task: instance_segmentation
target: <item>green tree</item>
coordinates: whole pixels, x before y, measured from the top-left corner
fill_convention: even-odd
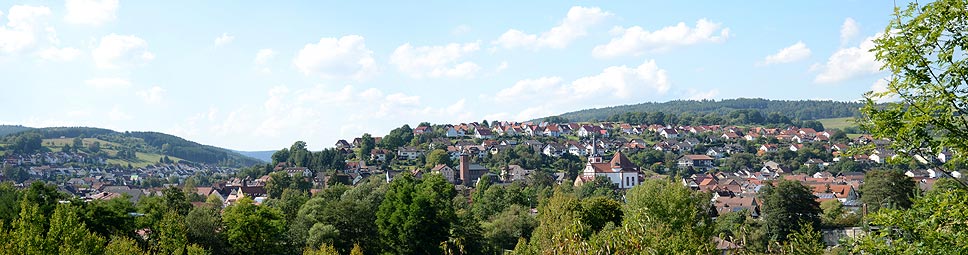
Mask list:
[[[119,254],[134,255],[145,254],[136,241],[131,238],[124,236],[114,236],[105,248],[105,254]]]
[[[17,183],[22,183],[30,178],[29,174],[24,168],[17,166],[7,165],[3,167],[2,173],[4,177],[8,180],[13,181]]]
[[[162,191],[162,196],[165,208],[174,212],[182,216],[187,215],[190,210],[192,209],[192,205],[183,191],[173,186],[167,188]]]
[[[449,154],[447,151],[440,149],[433,149],[426,157],[426,163],[425,167],[428,169],[431,169],[437,165],[440,164],[451,166],[453,165]]]
[[[515,250],[521,249],[526,254],[538,253],[542,251],[545,253],[551,253],[578,254],[578,250],[571,250],[571,243],[584,241],[587,236],[588,227],[582,223],[579,219],[582,212],[581,204],[577,197],[572,193],[559,189],[555,190],[551,197],[539,205],[537,218],[539,223],[532,234],[527,248],[523,247],[516,247]]]
[[[619,196],[617,192],[618,186],[614,183],[608,177],[602,176],[596,176],[592,182],[586,183],[580,186],[577,190],[577,194],[579,199],[589,198],[596,196],[602,196],[614,199],[619,199]]]
[[[788,235],[799,230],[802,224],[809,224],[815,228],[819,228],[821,211],[819,204],[809,188],[796,181],[782,180],[774,185],[767,185],[762,191],[763,207],[762,211],[765,225],[769,238],[774,241],[786,241]]]
[[[375,148],[375,142],[373,137],[368,133],[364,133],[361,138],[359,149],[357,153],[358,159],[362,160],[369,161],[371,151]]]
[[[30,154],[41,151],[43,148],[42,144],[43,138],[40,133],[33,132],[29,132],[17,136],[14,140],[12,145],[14,153],[23,154]]]
[[[6,226],[10,226],[10,224],[17,216],[20,211],[20,193],[11,182],[0,183],[0,224],[5,224]]]
[[[895,170],[873,170],[866,173],[865,182],[860,186],[861,200],[867,207],[870,212],[876,211],[883,207],[894,208],[907,208],[911,206],[913,198],[915,194],[916,186],[913,180],[899,171]]]
[[[74,150],[76,150],[82,148],[83,148],[83,139],[79,137],[74,137],[76,138],[73,138],[72,142]]]
[[[162,254],[185,254],[188,243],[187,228],[184,221],[184,217],[173,210],[165,214],[156,228],[152,230],[151,240],[153,245],[152,250],[157,253]]]
[[[135,233],[135,219],[129,213],[136,211],[134,204],[129,200],[129,196],[126,195],[108,200],[94,200],[80,205],[82,208],[81,216],[89,229],[93,232],[103,236],[107,236],[122,235],[130,237],[134,237]]]
[[[405,173],[395,178],[389,185],[384,199],[380,205],[377,214],[376,224],[380,234],[390,251],[400,254],[441,254],[439,243],[448,240],[452,224],[456,216],[451,200],[456,194],[453,186],[446,182],[442,176],[438,174],[425,175],[423,180],[417,180]]]
[[[582,200],[582,212],[580,219],[591,228],[592,231],[598,231],[605,227],[609,222],[616,226],[621,224],[623,214],[620,203],[607,197],[598,196]]]
[[[968,14],[965,10],[968,5],[965,0],[942,0],[921,5],[917,2],[910,3],[906,8],[895,8],[894,17],[879,38],[875,40],[873,51],[877,59],[890,74],[886,90],[881,92],[869,92],[865,95],[867,103],[861,110],[864,116],[862,126],[878,138],[889,138],[894,141],[891,146],[896,150],[920,155],[929,158],[946,147],[962,152],[968,151],[968,121],[965,117],[968,112],[968,96],[964,92],[968,87],[968,66],[964,53],[968,44],[968,31],[964,24]],[[878,104],[878,100],[887,98],[898,101],[884,105]]]
[[[968,214],[963,213],[968,211],[968,191],[961,189],[936,192],[930,192],[924,196],[916,199],[911,208],[907,209],[886,208],[867,216],[872,226],[881,226],[864,236],[858,238],[852,248],[852,252],[856,254],[961,254],[968,250],[968,228],[965,228],[965,222],[968,222]]]
[[[855,226],[860,220],[860,215],[847,211],[839,200],[828,200],[820,203],[820,206],[822,210],[821,221],[822,225],[826,227],[842,227]]]
[[[53,250],[56,249],[56,253],[63,254],[97,254],[103,251],[103,243],[105,239],[87,230],[85,225],[75,211],[70,205],[64,204],[59,204],[55,210],[50,220],[50,227],[46,236],[46,245]]]
[[[96,153],[100,152],[101,148],[101,143],[98,141],[96,141],[92,143],[87,147],[88,152],[96,154]]]
[[[221,254],[226,253],[226,246],[224,238],[220,232],[224,229],[223,228],[220,212],[221,207],[219,203],[219,207],[213,207],[209,205],[193,208],[185,218],[185,222],[187,238],[190,243],[197,244],[217,254]]]
[[[226,236],[227,240],[237,254],[277,254],[281,253],[279,249],[281,242],[280,237],[283,236],[285,229],[285,223],[281,212],[274,208],[263,206],[257,206],[252,199],[246,197],[241,199],[234,204],[226,208],[222,216]]]
[[[802,224],[797,231],[790,234],[787,242],[783,243],[780,249],[780,254],[814,255],[820,255],[825,254],[826,245],[823,241],[822,233],[814,228],[812,224]]]
[[[269,198],[277,199],[281,197],[285,189],[291,187],[293,183],[293,178],[289,176],[287,172],[283,171],[277,171],[269,174],[269,179],[266,184],[265,188]]]
[[[531,216],[527,207],[519,205],[513,205],[494,217],[493,220],[481,223],[484,233],[484,237],[487,239],[490,246],[509,250],[514,248],[520,238],[529,238],[531,233],[538,223],[534,216]]]

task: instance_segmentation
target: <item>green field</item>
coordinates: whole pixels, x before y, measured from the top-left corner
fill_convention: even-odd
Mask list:
[[[826,129],[836,128],[837,129],[843,130],[848,127],[857,126],[854,122],[854,117],[846,117],[844,118],[838,118],[818,119],[817,121],[821,122]]]

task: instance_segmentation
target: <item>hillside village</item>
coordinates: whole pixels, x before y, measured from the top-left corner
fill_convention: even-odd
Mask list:
[[[579,186],[605,176],[619,189],[628,189],[649,178],[673,179],[693,189],[711,192],[718,211],[757,210],[756,194],[766,181],[781,179],[798,181],[812,188],[819,201],[836,199],[849,208],[860,209],[858,191],[867,169],[887,166],[886,162],[898,155],[886,147],[891,141],[872,139],[868,134],[851,138],[835,131],[793,127],[779,128],[710,125],[696,126],[666,126],[658,124],[600,123],[523,123],[494,121],[486,125],[474,122],[451,125],[423,125],[411,130],[411,143],[395,148],[373,147],[364,161],[356,157],[363,144],[362,138],[337,141],[333,147],[347,158],[344,168],[334,172],[291,166],[286,162],[277,162],[272,171],[284,171],[291,176],[305,176],[311,180],[315,191],[325,187],[331,177],[349,185],[357,184],[372,175],[382,175],[387,181],[405,171],[417,176],[431,172],[440,173],[460,189],[472,189],[481,177],[495,183],[509,183],[525,179],[536,171],[546,172],[559,184]],[[70,162],[104,163],[104,159],[90,157],[83,153],[49,152],[30,155],[8,155],[2,165],[26,168],[31,180],[51,180],[75,196],[96,199],[111,198],[126,193],[134,199],[161,190],[161,186],[147,187],[143,179],[150,178],[174,185],[182,185],[187,178],[197,175],[211,176],[197,190],[200,196],[219,195],[227,205],[246,195],[260,201],[266,199],[265,185],[270,177],[267,173],[255,179],[234,177],[237,169],[174,163],[131,169],[76,168],[63,166]],[[518,146],[536,153],[545,163],[567,158],[576,169],[556,169],[549,164],[517,165],[497,158]],[[907,168],[905,174],[915,179],[923,189],[930,189],[935,180],[945,174],[932,168]],[[452,163],[423,167],[427,154],[435,150],[444,150]],[[952,155],[946,151],[929,160],[944,163]],[[374,145],[381,144],[381,137],[373,137]],[[953,171],[954,177],[960,178],[961,172]]]
[[[922,158],[906,163],[889,148],[891,141],[874,139],[869,135],[848,135],[836,129],[798,127],[709,125],[685,126],[607,122],[584,123],[516,122],[495,122],[434,125],[423,123],[412,130],[406,124],[383,137],[364,136],[336,141],[333,147],[320,152],[333,154],[326,167],[315,168],[292,159],[295,150],[284,149],[273,155],[273,162],[250,170],[187,162],[161,162],[143,167],[125,167],[108,163],[105,158],[79,151],[46,152],[27,155],[9,154],[3,160],[4,169],[23,169],[22,176],[7,176],[11,171],[0,173],[1,181],[18,181],[15,186],[23,188],[38,180],[56,184],[60,191],[86,201],[125,198],[136,204],[146,196],[162,196],[167,186],[184,189],[195,206],[205,205],[204,199],[218,198],[224,208],[248,198],[258,205],[280,196],[279,182],[302,187],[314,195],[336,184],[354,186],[375,181],[388,183],[404,174],[418,179],[428,174],[439,174],[461,194],[469,196],[485,182],[489,185],[527,185],[538,180],[576,188],[588,185],[611,190],[620,194],[649,180],[670,180],[692,190],[710,194],[711,217],[744,211],[751,218],[760,217],[764,206],[760,192],[769,183],[784,180],[796,181],[807,187],[818,202],[835,201],[852,214],[865,214],[860,192],[867,171],[871,169],[899,169],[915,181],[921,190],[928,191],[938,179],[948,175],[961,179],[960,171],[946,173],[928,165],[942,165],[952,158],[951,151],[944,151],[931,158]],[[857,229],[825,229],[823,238],[827,245],[836,245],[840,237],[853,235]],[[740,247],[720,239],[721,248]],[[531,203],[530,214],[538,214],[537,204]],[[301,141],[293,146],[306,146]]]
[[[442,164],[430,169],[413,169],[412,173],[440,172],[452,183],[472,187],[482,177],[488,177],[490,181],[506,183],[524,179],[533,172],[550,170],[557,183],[580,186],[599,176],[606,177],[619,189],[628,189],[648,178],[673,178],[690,188],[713,193],[717,210],[724,212],[748,209],[753,213],[757,212],[756,192],[768,181],[782,179],[798,181],[811,188],[819,201],[836,200],[855,210],[861,209],[858,191],[864,180],[864,171],[875,168],[905,168],[905,175],[912,178],[925,190],[930,189],[935,181],[947,174],[937,169],[915,164],[915,167],[887,163],[899,156],[888,147],[892,141],[874,139],[869,135],[858,135],[851,139],[839,131],[819,130],[791,126],[784,128],[722,126],[718,125],[690,126],[666,126],[658,124],[600,123],[519,123],[494,121],[488,125],[465,123],[454,125],[420,126],[412,130],[416,140],[425,135],[436,136],[423,146],[405,146],[394,149],[374,148],[369,159],[376,162],[386,161],[386,153],[395,153],[397,159],[415,160],[435,149],[445,149],[451,159],[460,162],[457,169]],[[578,173],[568,173],[560,169],[525,169],[518,165],[508,165],[484,172],[480,165],[464,164],[469,155],[480,163],[517,146],[523,146],[550,159],[572,156],[579,157],[584,166]],[[934,158],[917,158],[923,164],[943,164],[952,156],[950,151],[943,151]],[[360,148],[360,137],[351,143],[341,139],[334,145],[345,152]],[[661,152],[659,160],[630,160],[628,155]],[[745,163],[733,157],[751,156]],[[961,178],[960,171],[952,171],[953,178]],[[391,176],[397,170],[389,170]],[[353,175],[357,171],[345,171]]]

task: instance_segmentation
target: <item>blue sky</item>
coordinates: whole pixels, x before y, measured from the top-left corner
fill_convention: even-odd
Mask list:
[[[740,2],[628,1],[510,1],[395,3],[296,1],[266,3],[262,1],[135,1],[87,0],[47,1],[0,1],[0,82],[2,89],[0,123],[33,126],[94,126],[119,130],[168,132],[201,143],[241,150],[273,150],[289,146],[296,140],[306,141],[313,150],[332,146],[337,139],[350,139],[366,132],[381,136],[401,124],[474,122],[482,119],[519,121],[588,108],[654,101],[739,98],[858,100],[864,92],[884,88],[884,74],[868,49],[873,45],[870,40],[885,28],[894,4],[889,1],[744,1]]]

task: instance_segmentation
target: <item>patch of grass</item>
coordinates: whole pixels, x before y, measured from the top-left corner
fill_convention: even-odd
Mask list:
[[[821,122],[826,129],[836,128],[837,129],[843,130],[848,127],[859,126],[854,122],[854,118],[850,117],[843,118],[838,118],[818,119],[817,121]]]

